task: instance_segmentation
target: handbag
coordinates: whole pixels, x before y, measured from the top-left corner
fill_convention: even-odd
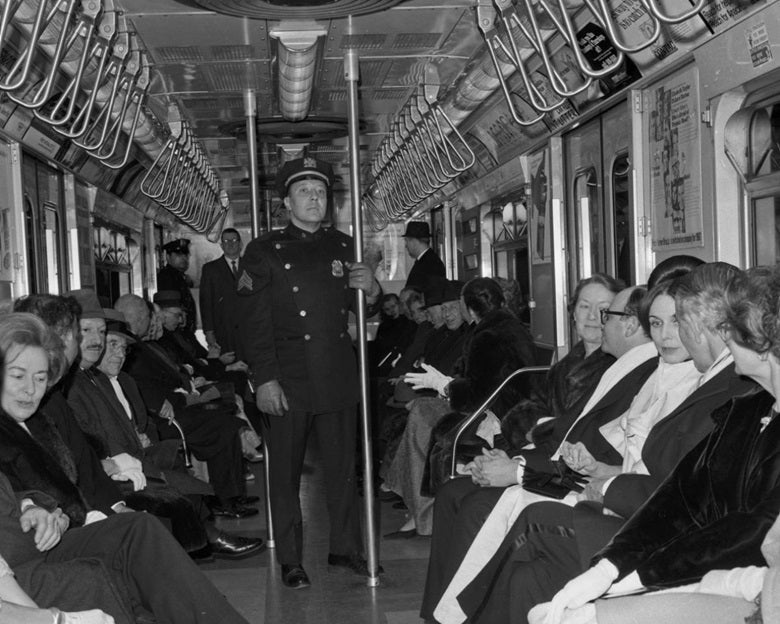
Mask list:
[[[523,473],[522,485],[525,490],[551,498],[562,499],[571,492],[582,492],[588,480],[587,476],[581,474],[571,469],[561,458],[560,459],[552,464],[556,472],[547,472],[535,470],[526,466]]]

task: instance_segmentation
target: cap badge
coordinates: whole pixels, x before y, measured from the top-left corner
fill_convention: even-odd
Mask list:
[[[333,277],[344,277],[344,268],[343,263],[339,260],[333,260],[331,265],[332,273]]]
[[[317,169],[317,164],[315,159],[310,157],[307,157],[303,159],[303,164],[305,168]]]

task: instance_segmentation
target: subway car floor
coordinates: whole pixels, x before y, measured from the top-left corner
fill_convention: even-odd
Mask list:
[[[420,624],[419,610],[427,566],[430,539],[419,537],[392,541],[379,539],[379,558],[384,570],[377,588],[366,587],[366,578],[327,564],[328,544],[328,528],[323,476],[317,460],[317,449],[310,446],[307,456],[302,485],[302,502],[304,517],[304,566],[312,582],[312,587],[301,590],[292,590],[283,586],[273,550],[269,549],[257,556],[238,561],[220,560],[202,565],[202,569],[235,607],[252,624]],[[255,480],[248,483],[248,493],[261,496],[261,512],[256,517],[240,520],[218,520],[219,528],[244,535],[266,538],[266,521],[262,503],[264,493],[262,464],[251,465]],[[393,508],[392,504],[377,502],[379,535],[396,531],[404,522],[404,512]],[[313,522],[314,518],[322,518],[323,522]]]

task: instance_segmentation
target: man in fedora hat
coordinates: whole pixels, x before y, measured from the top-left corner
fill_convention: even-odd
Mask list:
[[[167,256],[167,264],[157,273],[157,289],[163,291],[178,291],[180,295],[182,308],[186,315],[185,326],[188,331],[194,333],[196,328],[196,308],[195,301],[190,290],[193,284],[191,278],[185,274],[189,266],[190,252],[189,247],[190,243],[189,239],[180,238],[167,243],[162,247]]]
[[[445,278],[446,272],[444,264],[430,246],[431,235],[428,223],[420,221],[410,221],[403,236],[405,240],[406,250],[415,261],[407,277],[406,287],[414,287],[425,290],[429,277],[436,277]]]
[[[354,288],[363,290],[371,307],[375,305],[383,292],[367,264],[354,262],[352,238],[335,229],[323,226],[334,179],[330,165],[308,157],[287,162],[277,175],[277,187],[291,218],[285,230],[276,231],[250,242],[241,261],[238,282],[239,294],[245,298],[240,327],[244,356],[255,378],[257,407],[268,416],[262,435],[269,446],[270,496],[276,535],[276,553],[285,586],[297,589],[311,585],[303,566],[303,520],[298,492],[309,430],[313,430],[319,441],[324,466],[330,522],[330,552],[327,563],[366,574],[355,482],[356,410],[358,399],[357,369],[352,343],[347,327],[348,312],[354,303]]]

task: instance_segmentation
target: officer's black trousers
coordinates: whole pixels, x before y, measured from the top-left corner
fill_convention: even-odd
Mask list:
[[[303,521],[299,495],[302,469],[309,432],[314,432],[324,473],[330,526],[330,554],[354,554],[363,552],[357,497],[355,467],[355,455],[357,424],[357,408],[351,407],[339,411],[315,414],[292,410],[282,417],[268,416],[268,426],[263,428],[263,435],[268,445],[270,457],[266,459],[270,481],[270,495],[276,542],[276,557],[280,564],[303,563]]]

